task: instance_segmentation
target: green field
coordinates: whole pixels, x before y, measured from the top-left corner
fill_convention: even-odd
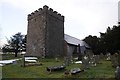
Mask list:
[[[50,72],[52,73],[47,72],[46,67],[51,66],[58,65],[62,65],[64,61],[62,60],[64,59],[59,59],[59,62],[55,61],[55,59],[39,59],[39,61],[44,65],[36,66],[31,66],[25,67],[21,67],[22,61],[18,61],[17,64],[13,64],[7,65],[2,67],[2,77],[5,78],[114,78],[114,76],[115,68],[112,67],[111,62],[111,61],[102,60],[102,62],[101,60],[102,64],[97,64],[97,66],[96,67],[90,66],[90,69],[87,69],[86,71],[78,73],[79,74],[73,75],[69,75],[65,76],[64,73],[67,70],[69,70],[73,68],[81,68],[81,64],[71,64],[64,69],[66,70],[58,71]]]

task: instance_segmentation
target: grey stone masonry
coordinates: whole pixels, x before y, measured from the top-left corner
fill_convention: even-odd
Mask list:
[[[63,53],[64,45],[64,16],[63,16],[56,11],[52,11],[54,10],[52,9],[45,5],[45,6],[42,7],[44,8],[40,8],[37,10],[28,15],[28,22],[27,39],[27,51],[26,56],[30,56],[45,57],[49,57],[62,56],[64,52]]]

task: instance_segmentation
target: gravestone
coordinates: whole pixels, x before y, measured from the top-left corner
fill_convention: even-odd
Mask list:
[[[96,63],[99,64],[100,62],[100,56],[98,55],[96,55]]]
[[[50,72],[53,71],[59,71],[65,69],[65,66],[59,65],[61,66],[50,66],[45,69]]]
[[[67,57],[64,57],[64,64],[65,66],[69,66],[70,63],[71,65],[71,58]]]
[[[92,64],[92,66],[96,66],[96,55],[93,55]]]
[[[89,68],[89,61],[88,56],[84,55],[82,58],[82,69],[85,70]]]
[[[120,67],[120,51],[118,51],[118,64]]]
[[[111,60],[111,57],[110,59],[111,55],[110,53],[107,53],[106,56],[107,57],[106,60]]]
[[[92,51],[90,50],[85,50],[86,61],[87,67],[88,69],[90,66],[90,62],[91,58],[93,55]],[[85,60],[85,57],[84,58]]]
[[[93,54],[90,58],[89,64],[92,66],[95,66],[95,58]]]
[[[43,64],[41,63],[37,60],[39,58],[35,57],[26,57],[23,55],[22,59],[22,63],[21,67],[34,66],[39,66]]]
[[[94,57],[94,66],[98,65],[97,64],[96,59],[97,58],[95,54]]]
[[[95,65],[92,66],[96,66],[98,63],[99,65],[100,59],[99,55],[94,55],[94,60],[93,64]]]
[[[22,65],[20,66],[25,67],[25,56],[23,54],[22,59]]]
[[[81,72],[81,69],[79,68],[74,68],[70,70],[70,72],[73,76],[74,75]]]
[[[95,62],[93,62],[97,64],[98,60],[97,62],[97,55],[95,55],[94,58],[95,58]]]
[[[120,80],[120,67],[118,65],[116,68],[115,74],[115,78],[119,80]]]
[[[92,51],[89,55],[90,61],[90,63],[93,58],[94,53],[93,55]]]
[[[93,63],[94,55],[92,51],[90,51],[89,56],[89,63],[92,64]]]
[[[100,53],[100,60],[103,60],[104,58],[104,54],[102,53]]]
[[[116,53],[112,55],[111,54],[111,59],[112,65],[113,67],[117,67],[118,65],[118,54]]]

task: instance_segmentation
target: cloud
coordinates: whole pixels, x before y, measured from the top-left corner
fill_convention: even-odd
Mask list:
[[[15,7],[24,10],[26,13],[26,15],[40,8],[44,5],[47,5],[60,13],[65,16],[65,33],[67,33],[76,37],[81,38],[87,37],[86,36],[91,34],[92,35],[98,35],[100,31],[105,31],[106,27],[110,25],[110,26],[117,22],[117,2],[120,0],[2,0],[2,3],[5,4],[10,4]]]

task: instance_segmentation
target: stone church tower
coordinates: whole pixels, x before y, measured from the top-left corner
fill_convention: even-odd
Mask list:
[[[62,56],[64,52],[64,16],[60,16],[62,15],[58,13],[52,9],[45,5],[45,6],[42,7],[44,8],[40,8],[34,12],[32,12],[32,13],[28,15],[28,21],[27,38],[27,49],[26,56],[35,56],[40,57],[44,56],[45,57],[49,57]]]

